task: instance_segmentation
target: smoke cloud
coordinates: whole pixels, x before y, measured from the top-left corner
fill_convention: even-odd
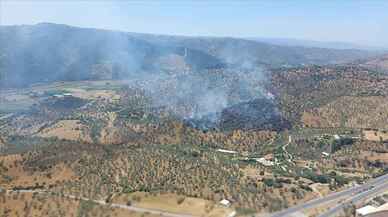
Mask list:
[[[204,49],[196,49],[181,43],[179,38],[172,38],[169,43],[160,43],[158,36],[152,36],[136,35],[120,32],[78,28],[62,25],[44,23],[33,26],[23,26],[1,27],[1,31],[3,56],[1,62],[7,76],[2,79],[2,83],[7,85],[22,86],[40,82],[106,79],[119,79],[126,80],[129,87],[142,89],[151,100],[154,107],[164,107],[183,119],[205,119],[216,122],[224,109],[237,104],[265,97],[262,84],[265,80],[265,70],[261,67],[251,58],[243,58],[234,52],[233,44],[223,43],[214,56]],[[185,38],[186,42],[196,44],[207,39],[199,38]],[[205,43],[212,44],[215,39],[210,39]]]

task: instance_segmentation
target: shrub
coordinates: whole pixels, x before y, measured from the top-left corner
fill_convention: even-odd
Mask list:
[[[179,196],[177,199],[177,204],[179,205],[183,203],[185,199],[185,197],[183,196]]]

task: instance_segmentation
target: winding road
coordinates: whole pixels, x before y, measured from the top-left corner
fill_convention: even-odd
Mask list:
[[[287,147],[291,144],[292,140],[292,138],[290,134],[288,137],[288,142],[283,146],[282,147],[283,150],[286,154],[289,159],[288,160],[291,164],[292,162],[293,156],[287,151]]]

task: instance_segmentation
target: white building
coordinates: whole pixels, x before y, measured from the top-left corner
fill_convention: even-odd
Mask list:
[[[217,149],[216,151],[218,152],[231,154],[235,154],[238,152],[229,150],[221,149]]]
[[[224,199],[219,202],[219,203],[224,206],[227,207],[228,207],[232,204],[231,203],[229,200],[225,199]]]
[[[356,212],[357,216],[362,217],[372,213],[376,212],[376,208],[372,206],[368,205],[367,206],[357,209]]]
[[[275,163],[271,161],[264,158],[254,158],[255,161],[259,163],[264,165],[265,166],[273,166],[274,164]]]

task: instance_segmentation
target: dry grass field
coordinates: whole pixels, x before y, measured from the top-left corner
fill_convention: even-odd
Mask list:
[[[376,130],[365,130],[363,131],[364,137],[367,140],[379,142],[380,141],[387,141],[388,139],[388,131]]]
[[[168,212],[186,214],[195,216],[214,217],[221,217],[226,216],[234,210],[232,209],[223,207],[215,203],[215,202],[203,199],[190,197],[181,196],[174,194],[170,193],[160,194],[153,194],[142,192],[134,192],[136,193],[116,195],[111,202],[125,204],[129,201],[134,205],[138,207],[167,211]]]
[[[140,213],[118,208],[114,208],[107,206],[101,205],[88,201],[65,198],[58,196],[42,193],[31,193],[27,192],[19,193],[6,193],[4,192],[0,194],[0,215],[6,217],[41,217],[45,216],[50,217],[130,217],[157,217],[157,215],[146,213]]]
[[[8,189],[13,189],[11,188],[21,186],[25,186],[48,185],[46,186],[52,185],[66,181],[76,179],[77,177],[70,168],[65,165],[64,163],[60,163],[44,171],[35,170],[37,171],[28,170],[22,166],[22,162],[23,160],[21,155],[8,155],[4,156],[0,156],[1,168],[6,168],[1,171],[0,181],[0,185]]]
[[[72,140],[77,141],[92,142],[92,139],[90,137],[88,127],[84,125],[78,120],[60,120],[52,126],[44,129],[36,135],[43,137],[58,137],[56,138],[61,139]]]
[[[84,99],[105,99],[111,101],[120,99],[120,96],[116,94],[116,92],[112,90],[86,90],[78,88],[69,88],[65,89],[68,90],[73,96],[78,97]]]

